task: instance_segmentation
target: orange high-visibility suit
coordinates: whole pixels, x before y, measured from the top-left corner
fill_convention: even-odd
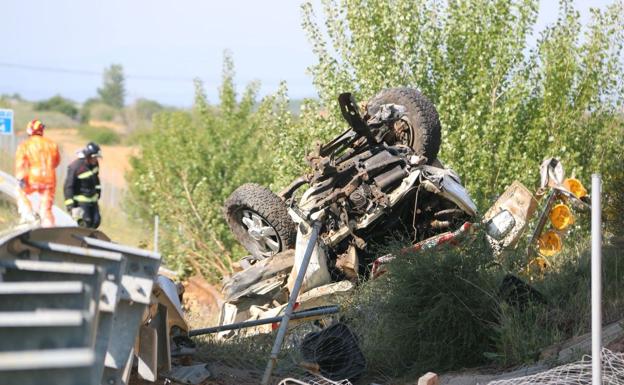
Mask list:
[[[57,145],[49,139],[44,137],[39,134],[33,134],[25,141],[18,146],[15,159],[16,177],[21,183],[21,187],[19,190],[18,210],[22,216],[27,215],[32,215],[32,207],[27,195],[37,192],[40,196],[39,214],[41,219],[42,226],[47,227],[54,226],[54,218],[52,212],[52,207],[54,199],[56,187],[56,174],[55,170],[59,164],[60,157]]]

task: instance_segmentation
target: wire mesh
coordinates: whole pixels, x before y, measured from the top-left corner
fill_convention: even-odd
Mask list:
[[[279,385],[351,385],[351,382],[347,380],[337,381],[333,381],[321,376],[317,376],[309,375],[301,378],[302,379],[290,378],[286,378],[279,382]]]
[[[487,385],[588,385],[592,385],[592,361],[590,356],[584,356],[582,360],[554,368],[544,372],[528,376],[517,378],[493,381]],[[624,384],[624,353],[615,353],[607,349],[602,349],[602,385],[619,385]]]
[[[357,378],[365,369],[365,359],[358,345],[359,337],[344,324],[338,323],[336,317],[325,316],[314,321],[294,322],[288,331],[271,380],[271,384],[294,384],[303,383],[310,384],[345,385],[350,384],[349,378]],[[276,324],[272,333],[254,335],[239,333],[227,339],[219,339],[214,335],[203,337],[198,341],[199,352],[197,358],[205,362],[211,362],[217,378],[221,378],[223,383],[250,384],[258,384],[266,367],[276,335]],[[282,382],[287,380],[292,382]]]

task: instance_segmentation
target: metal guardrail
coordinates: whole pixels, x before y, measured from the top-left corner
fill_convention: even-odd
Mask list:
[[[146,310],[149,305],[153,284],[161,261],[158,254],[112,243],[102,232],[76,227],[68,228],[32,228],[16,230],[0,239],[0,377],[3,383],[40,384],[43,377],[46,383],[78,385],[90,384],[117,385],[127,384],[134,357],[134,345]]]
[[[5,172],[0,171],[0,192],[11,198],[15,203],[18,198],[18,189],[19,185],[15,177]],[[57,226],[76,226],[76,223],[67,212],[54,205],[52,209],[55,220]],[[39,197],[39,196],[36,193],[32,198],[37,206]]]

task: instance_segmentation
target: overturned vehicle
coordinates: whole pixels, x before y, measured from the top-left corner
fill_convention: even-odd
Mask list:
[[[449,243],[454,244],[483,229],[495,255],[516,245],[536,213],[540,200],[544,199],[527,251],[530,265],[546,266],[547,258],[561,251],[561,238],[574,222],[569,206],[586,209],[587,192],[577,179],[564,179],[563,166],[554,158],[545,160],[541,168],[541,184],[535,195],[519,182],[513,182],[483,216],[478,216],[476,207],[456,173],[444,167],[437,157],[441,139],[438,115],[432,103],[415,89],[395,88],[382,91],[369,101],[362,113],[350,93],[339,95],[339,105],[350,128],[327,144],[319,145],[306,157],[313,173],[299,178],[277,195],[257,184],[246,184],[235,190],[225,203],[225,216],[234,234],[251,254],[239,262],[243,270],[228,279],[223,288],[225,300],[221,313],[220,324],[276,316],[284,309],[309,244],[313,247],[297,303],[298,309],[302,310],[340,302],[337,297],[348,293],[358,281],[383,274],[384,265],[397,256],[377,255],[380,245],[396,236],[413,244],[402,251],[409,252],[425,250]],[[271,331],[271,325],[247,332],[255,333]],[[309,186],[300,196],[296,193],[304,184]]]
[[[251,254],[240,262],[245,270],[231,278],[224,287],[226,302],[221,321],[225,323],[252,318],[272,307],[278,311],[293,283],[299,265],[310,237],[312,224],[319,226],[319,234],[302,288],[303,292],[335,282],[347,287],[368,275],[374,256],[370,246],[385,242],[390,234],[397,234],[415,243],[456,229],[477,216],[476,207],[454,172],[443,167],[437,158],[441,137],[439,117],[433,104],[418,91],[408,88],[385,89],[370,100],[361,113],[351,93],[341,94],[339,98],[340,109],[350,128],[326,144],[318,145],[306,159],[313,172],[297,179],[277,195],[257,184],[246,184],[235,190],[225,203],[226,218],[235,236]],[[296,194],[305,184],[309,186],[301,195]]]

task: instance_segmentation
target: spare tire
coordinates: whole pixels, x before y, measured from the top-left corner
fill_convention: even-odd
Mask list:
[[[385,89],[369,100],[367,107],[367,115],[372,116],[376,114],[381,106],[385,104],[392,104],[401,105],[406,108],[406,116],[402,119],[405,119],[409,127],[409,133],[401,143],[407,145],[413,149],[416,154],[426,156],[429,165],[437,158],[441,142],[441,126],[436,108],[433,103],[418,91],[412,88],[403,87]]]
[[[287,249],[294,247],[296,235],[296,227],[289,215],[283,201],[270,190],[258,184],[249,183],[241,186],[234,191],[226,201],[224,205],[224,212],[226,220],[236,239],[254,256],[261,259],[265,258]]]

